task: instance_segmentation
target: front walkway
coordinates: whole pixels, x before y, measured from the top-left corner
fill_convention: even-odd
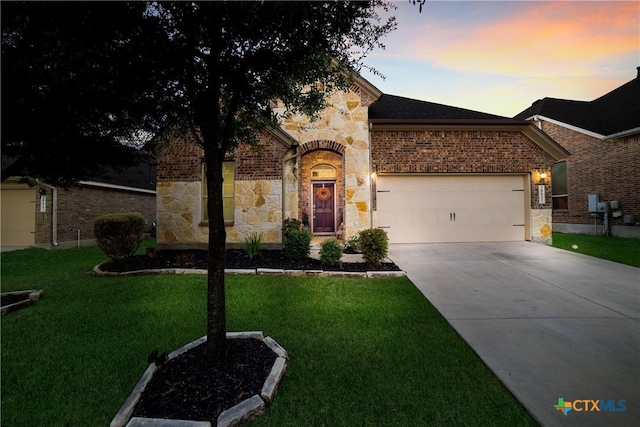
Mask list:
[[[402,245],[390,245],[390,258],[407,273],[412,281],[536,419],[544,426],[636,426],[640,417],[640,269],[529,242],[481,243]],[[555,409],[559,398],[575,404],[574,409],[564,414]]]

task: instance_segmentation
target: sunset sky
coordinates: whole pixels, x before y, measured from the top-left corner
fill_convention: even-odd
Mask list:
[[[364,61],[386,76],[385,81],[363,70],[362,75],[384,93],[418,99],[512,117],[540,98],[549,97],[590,101],[635,78],[640,61],[640,1],[427,1],[421,12],[407,0],[393,2],[398,8],[392,12],[398,20],[398,29],[383,39],[387,50],[376,50]]]

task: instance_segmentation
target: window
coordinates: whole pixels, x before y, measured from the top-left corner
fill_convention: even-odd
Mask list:
[[[235,174],[234,161],[227,161],[222,164],[223,184],[222,192],[223,194],[223,213],[225,224],[233,224],[234,218]],[[202,182],[202,222],[207,222],[208,220],[207,199],[206,167],[203,163]]]
[[[568,210],[568,195],[567,172],[566,162],[559,162],[552,166],[551,180],[552,194],[552,204],[553,210]]]
[[[327,164],[322,164],[316,166],[312,168],[312,179],[335,179],[337,175],[335,167]]]

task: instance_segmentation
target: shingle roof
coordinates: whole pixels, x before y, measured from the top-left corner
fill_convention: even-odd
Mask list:
[[[402,97],[393,95],[383,94],[369,109],[369,118],[372,122],[381,121],[388,121],[405,120],[430,122],[445,121],[495,121],[512,123],[518,121],[513,119],[456,107]]]
[[[640,76],[635,79],[590,102],[550,98],[545,98],[534,102],[531,106],[513,118],[524,120],[535,115],[539,115],[606,136],[626,131],[640,127]]]

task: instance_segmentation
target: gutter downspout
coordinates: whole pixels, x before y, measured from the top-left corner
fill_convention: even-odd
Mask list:
[[[286,178],[285,173],[285,163],[290,160],[295,159],[299,156],[298,146],[293,146],[294,152],[293,154],[283,158],[282,163],[282,217],[282,221],[286,220],[285,215],[286,208],[285,210],[286,191],[285,178]]]
[[[55,247],[59,246],[57,239],[57,191],[58,191],[56,187],[43,183],[39,183],[39,184],[52,190],[52,245]]]

